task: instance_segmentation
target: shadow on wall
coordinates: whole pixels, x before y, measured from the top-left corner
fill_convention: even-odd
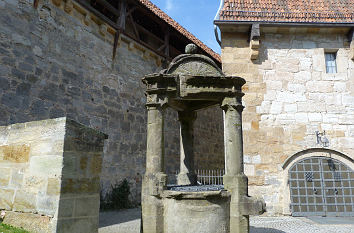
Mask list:
[[[139,209],[126,209],[128,210],[114,211],[100,212],[99,219],[99,228],[123,223],[128,222],[139,219],[141,219],[141,211],[136,211]]]
[[[254,227],[251,226],[250,229],[250,233],[286,233],[286,232],[272,228],[266,228],[260,227],[262,228]]]

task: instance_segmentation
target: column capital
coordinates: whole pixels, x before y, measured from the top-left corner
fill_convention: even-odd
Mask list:
[[[194,111],[179,111],[178,113],[178,117],[179,121],[195,121],[197,117],[197,113]]]
[[[244,107],[241,102],[241,98],[233,97],[225,97],[221,104],[221,108],[226,111],[226,110],[230,110],[230,108],[232,108],[238,111],[243,111]]]
[[[147,94],[147,100],[146,105],[147,109],[154,108],[166,108],[167,106],[168,101],[167,100],[167,96],[154,94]]]

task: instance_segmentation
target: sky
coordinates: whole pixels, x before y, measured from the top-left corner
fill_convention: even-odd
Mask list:
[[[172,18],[185,28],[205,44],[216,52],[220,54],[221,49],[215,38],[214,33],[213,21],[219,7],[220,0],[149,0],[156,5],[165,12]]]

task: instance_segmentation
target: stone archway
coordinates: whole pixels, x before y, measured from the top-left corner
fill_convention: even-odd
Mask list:
[[[324,216],[354,216],[354,166],[353,159],[340,152],[332,150],[320,148],[315,148],[299,152],[288,159],[283,165],[284,171],[287,175],[287,186],[285,190],[285,195],[289,198],[285,198],[285,206],[290,206],[290,213],[294,216],[313,216],[317,215]]]

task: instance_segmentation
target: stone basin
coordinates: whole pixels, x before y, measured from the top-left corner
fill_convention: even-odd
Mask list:
[[[224,189],[222,185],[202,185],[200,186],[169,186],[168,189],[163,192],[164,216],[164,232],[173,233],[223,233],[229,233],[230,201],[230,193]]]

